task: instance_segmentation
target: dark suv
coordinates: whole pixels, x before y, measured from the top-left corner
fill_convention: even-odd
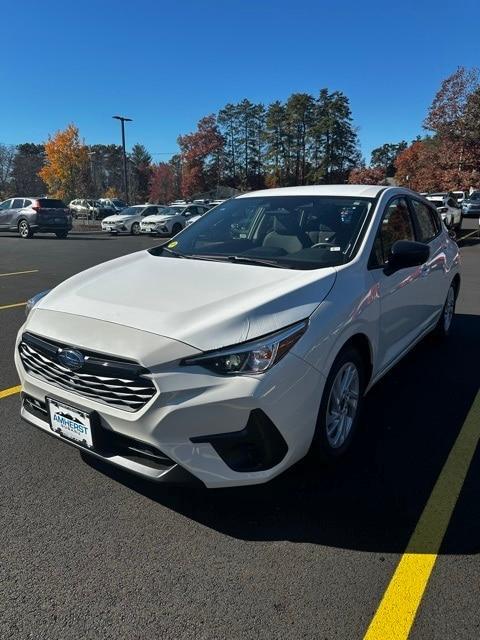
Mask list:
[[[46,233],[53,233],[59,238],[66,238],[72,227],[72,219],[68,208],[61,200],[49,198],[11,198],[0,203],[0,231],[17,231],[22,238],[32,238],[35,232]]]

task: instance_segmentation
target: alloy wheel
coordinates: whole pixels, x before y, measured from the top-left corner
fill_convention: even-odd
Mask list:
[[[359,399],[360,385],[360,378],[358,370],[355,364],[351,362],[346,362],[340,369],[335,377],[330,391],[327,408],[326,419],[326,434],[328,443],[332,449],[340,448],[346,440],[352,428],[357,411]]]
[[[455,293],[453,287],[454,286],[450,286],[445,304],[443,316],[444,330],[447,334],[451,325],[454,313],[455,301]]]

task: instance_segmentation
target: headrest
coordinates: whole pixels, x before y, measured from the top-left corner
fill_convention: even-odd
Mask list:
[[[300,227],[299,222],[298,215],[293,214],[289,213],[276,213],[274,217],[274,221],[273,228],[277,234],[282,235],[297,236],[300,231]]]

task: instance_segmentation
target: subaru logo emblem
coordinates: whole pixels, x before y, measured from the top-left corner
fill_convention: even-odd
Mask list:
[[[73,371],[79,370],[84,365],[85,359],[82,353],[76,350],[70,349],[64,349],[66,350],[59,349],[57,353],[57,358],[60,364],[64,366]]]

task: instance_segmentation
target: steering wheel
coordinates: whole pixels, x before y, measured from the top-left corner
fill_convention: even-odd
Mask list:
[[[322,248],[326,249],[333,246],[336,246],[331,243],[325,242],[319,242],[314,244],[309,248]]]

